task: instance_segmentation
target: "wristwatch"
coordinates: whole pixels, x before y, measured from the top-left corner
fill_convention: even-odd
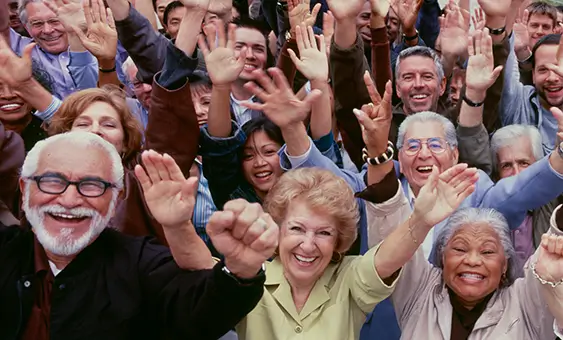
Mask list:
[[[419,37],[419,33],[418,30],[415,29],[415,35],[411,36],[405,36],[407,35],[403,34],[403,39],[406,41],[412,41],[418,38]]]
[[[258,272],[255,277],[249,278],[242,278],[238,277],[233,273],[229,270],[224,262],[221,262],[221,268],[222,272],[226,274],[226,275],[234,280],[240,285],[251,285],[258,282],[263,281],[265,277],[265,264],[263,264]]]

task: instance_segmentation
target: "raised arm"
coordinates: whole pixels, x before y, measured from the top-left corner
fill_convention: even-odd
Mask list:
[[[23,141],[17,133],[5,130],[4,126],[0,122],[0,183],[3,183],[0,187],[0,202],[3,202],[7,207],[11,209],[16,197],[20,169],[23,164],[25,156],[25,150]]]

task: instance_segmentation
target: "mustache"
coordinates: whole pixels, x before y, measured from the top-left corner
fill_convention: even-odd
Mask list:
[[[37,212],[43,215],[48,213],[51,214],[65,214],[80,217],[95,217],[100,215],[96,210],[82,207],[68,209],[60,205],[48,205],[42,206],[37,208]]]

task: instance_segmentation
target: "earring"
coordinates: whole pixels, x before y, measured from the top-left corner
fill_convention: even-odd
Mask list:
[[[342,259],[343,258],[343,254],[341,253],[336,252],[334,253],[333,254],[333,255],[331,259],[331,262],[335,263],[339,263]]]

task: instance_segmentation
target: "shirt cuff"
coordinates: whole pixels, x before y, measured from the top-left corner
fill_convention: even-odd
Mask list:
[[[553,329],[554,333],[558,338],[563,339],[563,328],[559,327],[557,320],[554,320],[553,325]]]
[[[52,96],[52,100],[50,104],[45,111],[37,111],[33,114],[37,117],[48,123],[62,104],[61,100],[54,96]]]
[[[399,188],[399,183],[394,167],[380,182],[367,186],[367,188],[361,192],[357,193],[356,196],[357,197],[376,204],[382,203],[387,201],[394,197],[397,192]]]
[[[292,166],[292,168],[295,168],[304,163],[307,158],[309,157],[311,150],[312,146],[312,142],[311,141],[308,150],[303,154],[299,156],[292,156],[287,153],[287,147],[284,151],[285,154],[289,160]]]

